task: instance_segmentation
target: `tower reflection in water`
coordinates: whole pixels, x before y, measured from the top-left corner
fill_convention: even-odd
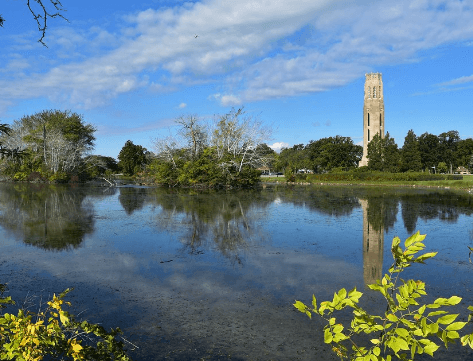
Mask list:
[[[365,285],[375,283],[377,279],[381,279],[382,275],[384,242],[384,228],[377,225],[373,225],[369,220],[370,218],[368,214],[369,210],[368,204],[368,200],[358,199],[362,207],[363,215],[363,276]]]

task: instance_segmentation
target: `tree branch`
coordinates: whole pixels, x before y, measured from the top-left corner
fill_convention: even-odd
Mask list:
[[[63,16],[61,12],[66,11],[59,0],[49,0],[54,7],[56,13],[50,13],[46,7],[43,3],[43,0],[27,0],[27,4],[28,8],[36,21],[38,26],[38,30],[42,33],[41,37],[38,41],[44,46],[47,47],[43,40],[45,36],[47,27],[47,22],[48,18],[53,18],[60,17],[69,22],[68,19]],[[39,6],[40,10],[36,11],[32,7],[32,2],[36,2]],[[3,23],[4,19],[0,17],[0,27]]]

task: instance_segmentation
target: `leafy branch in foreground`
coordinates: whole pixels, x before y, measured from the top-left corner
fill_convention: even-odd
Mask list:
[[[54,295],[52,300],[47,303],[48,307],[35,313],[20,309],[16,315],[8,313],[0,314],[0,360],[34,361],[46,359],[51,360],[117,360],[126,361],[131,360],[126,353],[123,342],[116,339],[121,333],[119,327],[108,332],[101,326],[84,321],[80,322],[75,320],[74,316],[63,309],[64,305],[71,305],[63,299],[71,289],[67,289],[58,296]],[[15,303],[10,297],[0,297],[0,309]],[[4,291],[4,286],[0,284],[0,294]]]
[[[473,349],[473,334],[467,334],[461,337],[458,332],[466,326],[467,322],[455,322],[459,314],[448,313],[445,307],[457,305],[461,301],[461,297],[438,298],[431,304],[419,304],[420,298],[426,294],[424,281],[403,280],[399,276],[405,269],[415,263],[421,263],[435,256],[436,252],[426,253],[419,256],[416,254],[426,248],[422,241],[426,238],[418,232],[406,239],[403,250],[400,245],[401,241],[397,236],[393,240],[391,250],[394,262],[382,279],[367,287],[382,294],[387,304],[387,309],[383,316],[372,315],[358,305],[362,293],[354,289],[348,292],[344,288],[335,293],[332,301],[324,301],[318,307],[315,294],[312,299],[312,308],[299,301],[293,305],[301,312],[311,318],[313,312],[329,322],[324,328],[324,342],[332,345],[332,350],[342,359],[348,359],[358,361],[389,361],[394,357],[403,360],[414,360],[415,355],[425,353],[432,356],[439,347],[438,341],[444,342],[445,347],[459,339],[463,346],[469,345]],[[347,308],[353,309],[353,317],[350,326],[346,328],[333,317],[334,312]],[[363,346],[353,339],[356,334],[365,334],[373,336],[370,346]],[[468,310],[473,311],[473,307],[469,305]],[[472,319],[472,313],[468,318],[468,322]]]

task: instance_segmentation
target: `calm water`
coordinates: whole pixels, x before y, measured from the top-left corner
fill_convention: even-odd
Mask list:
[[[322,340],[322,323],[307,318],[292,308],[295,298],[309,303],[313,292],[320,300],[330,298],[336,289],[357,287],[367,295],[363,304],[373,310],[379,308],[379,298],[363,286],[381,275],[391,265],[390,245],[394,235],[404,239],[417,230],[427,234],[426,243],[429,251],[438,251],[439,255],[428,264],[412,267],[404,277],[419,277],[427,282],[427,291],[431,297],[458,295],[464,297],[461,310],[472,303],[473,267],[468,261],[468,245],[473,246],[472,196],[447,191],[375,188],[331,187],[327,188],[271,186],[259,190],[222,192],[201,192],[138,187],[102,188],[38,186],[0,184],[0,282],[9,284],[9,294],[19,301],[31,296],[46,297],[70,287],[76,288],[70,295],[74,313],[106,327],[120,326],[128,339],[140,347],[131,353],[136,360],[224,360],[293,360],[335,359]],[[455,350],[450,355],[440,353],[436,360],[472,359],[472,351]]]

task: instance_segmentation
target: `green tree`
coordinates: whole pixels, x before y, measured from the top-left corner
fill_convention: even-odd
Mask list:
[[[459,166],[463,166],[467,168],[469,168],[470,161],[472,156],[473,156],[473,139],[471,138],[466,138],[468,139],[461,140],[458,142],[457,151],[455,155],[455,163]]]
[[[97,155],[91,155],[84,158],[84,165],[85,169],[84,170],[87,174],[89,178],[103,177],[107,173],[116,173],[119,169],[117,161],[112,157]]]
[[[439,162],[439,163],[436,168],[436,173],[444,174],[448,172],[448,167],[446,163],[444,162]]]
[[[419,143],[417,137],[412,129],[408,131],[408,132],[405,138],[404,144],[401,150],[401,165],[400,169],[402,172],[411,171],[420,171],[422,168],[421,158],[421,154],[419,150]]]
[[[304,144],[298,144],[290,148],[283,148],[279,155],[278,163],[277,167],[286,171],[289,168],[292,173],[298,172],[296,170],[310,168],[309,155],[305,148]]]
[[[118,156],[119,161],[118,165],[125,175],[132,175],[138,172],[143,169],[143,167],[149,163],[149,153],[146,148],[139,145],[135,145],[131,140],[128,140],[122,148]]]
[[[460,139],[458,131],[451,130],[447,132],[441,133],[438,137],[440,141],[441,157],[442,161],[446,163],[449,168],[449,173],[453,173],[453,167],[457,166],[455,157]]]
[[[81,115],[69,111],[47,110],[15,120],[8,135],[2,135],[1,140],[5,147],[22,155],[21,159],[6,159],[6,169],[11,175],[19,172],[27,176],[32,172],[40,172],[48,176],[58,173],[75,173],[82,164],[84,155],[93,149],[95,139],[94,135],[95,127],[90,124],[85,123]]]
[[[385,137],[381,138],[379,134],[375,134],[375,135],[372,139],[368,145],[368,167],[373,170],[375,170],[394,173],[399,171],[400,155],[397,144],[395,143],[394,139],[390,137],[389,132],[387,132]]]
[[[419,145],[419,150],[421,154],[421,161],[423,169],[430,172],[441,160],[441,154],[440,139],[435,135],[427,132],[418,137]]]

